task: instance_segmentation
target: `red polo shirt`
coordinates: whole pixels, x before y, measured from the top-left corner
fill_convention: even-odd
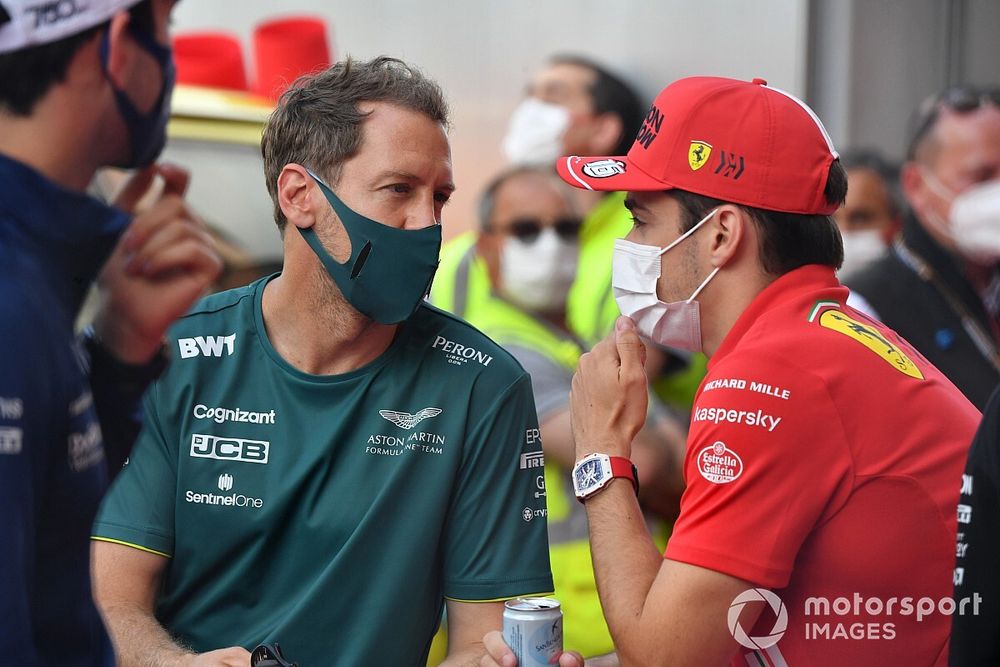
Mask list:
[[[750,594],[744,599],[764,597],[770,604],[751,629],[729,620],[734,635],[759,648],[742,649],[732,665],[838,665],[945,664],[951,618],[948,614],[955,557],[956,510],[964,461],[981,414],[948,380],[897,334],[845,305],[848,293],[829,268],[812,265],[787,273],[765,289],[742,314],[713,357],[693,407],[685,468],[687,487],[665,557],[740,577],[777,595]]]

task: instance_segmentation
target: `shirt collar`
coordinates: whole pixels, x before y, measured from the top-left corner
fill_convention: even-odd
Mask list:
[[[813,294],[820,290],[833,290],[830,298],[842,304],[846,301],[849,292],[839,282],[833,269],[824,265],[810,264],[793,270],[777,278],[758,294],[739,317],[708,362],[708,370],[737,347],[740,341],[762,315],[789,302],[801,299],[804,294]],[[808,315],[804,313],[803,320]]]

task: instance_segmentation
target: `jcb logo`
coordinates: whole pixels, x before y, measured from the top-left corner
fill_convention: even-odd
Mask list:
[[[258,441],[199,434],[193,434],[191,443],[190,456],[229,461],[237,461],[264,464],[268,463],[269,441]]]
[[[195,357],[200,355],[207,356],[222,357],[224,349],[227,356],[233,354],[236,333],[225,336],[199,336],[192,338],[183,338],[177,339],[181,358]]]

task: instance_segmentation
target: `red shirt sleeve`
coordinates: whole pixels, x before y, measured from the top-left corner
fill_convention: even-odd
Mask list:
[[[664,557],[718,571],[769,588],[784,588],[788,583],[798,551],[816,525],[845,502],[851,487],[852,461],[837,411],[824,383],[814,375],[781,359],[756,357],[752,361],[729,357],[710,372],[693,407],[685,465],[686,490],[682,498],[680,514],[666,549]]]

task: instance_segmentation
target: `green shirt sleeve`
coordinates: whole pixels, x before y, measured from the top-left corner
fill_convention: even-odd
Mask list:
[[[553,589],[548,553],[543,458],[529,375],[525,374],[501,393],[470,432],[463,456],[457,489],[451,503],[444,539],[444,595],[450,599],[462,601],[483,601],[504,599],[526,595],[550,593]]]
[[[127,464],[118,476],[101,505],[92,533],[93,539],[123,544],[168,557],[172,556],[174,543],[174,514],[177,472],[175,453],[167,447],[157,409],[158,382],[149,389],[144,402],[145,418],[143,428],[134,446]]]

